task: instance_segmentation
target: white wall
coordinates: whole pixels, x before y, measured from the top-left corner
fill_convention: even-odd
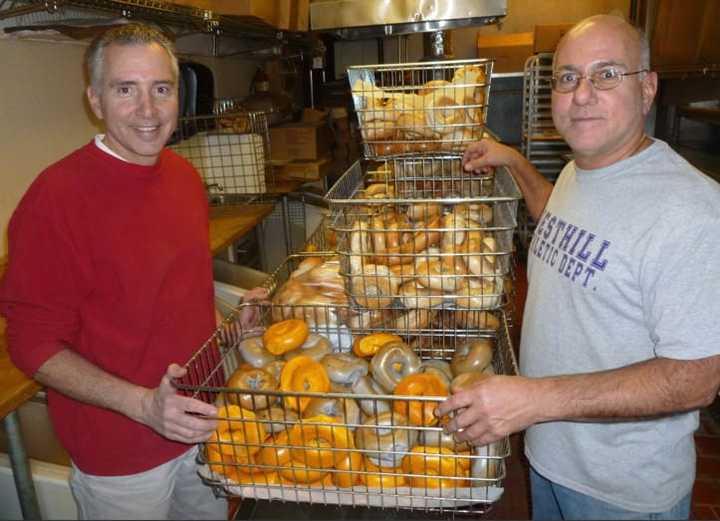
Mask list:
[[[3,72],[0,76],[0,183],[0,256],[7,254],[6,232],[7,224],[14,209],[27,188],[41,170],[89,140],[97,130],[90,119],[89,110],[84,103],[84,79],[82,69],[82,57],[86,46],[70,43],[0,40],[0,61],[3,65]]]

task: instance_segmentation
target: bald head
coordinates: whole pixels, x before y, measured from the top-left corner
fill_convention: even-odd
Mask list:
[[[621,17],[612,15],[594,15],[579,22],[566,33],[560,41],[556,50],[556,54],[566,45],[581,37],[590,33],[603,33],[608,38],[617,38],[622,41],[632,59],[637,61],[634,65],[639,69],[650,69],[650,54],[648,41],[643,32],[630,24]]]

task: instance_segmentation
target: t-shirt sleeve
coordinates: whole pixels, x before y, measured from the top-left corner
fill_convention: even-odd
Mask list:
[[[6,317],[8,346],[10,356],[15,365],[28,376],[33,376],[40,366],[55,354],[76,342],[79,328],[79,308],[81,299],[79,263],[72,258],[81,254],[73,245],[73,238],[52,195],[40,185],[30,189],[13,215],[8,228],[8,242],[9,264],[0,286],[0,312]]]
[[[720,220],[715,209],[709,215],[701,210],[689,211],[685,207],[673,215],[664,218],[654,233],[655,239],[647,250],[641,273],[644,311],[657,356],[678,359],[696,359],[720,354]]]

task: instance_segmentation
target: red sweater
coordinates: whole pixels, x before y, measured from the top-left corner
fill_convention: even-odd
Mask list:
[[[156,388],[170,363],[184,364],[211,334],[214,326],[212,273],[209,248],[207,199],[200,178],[190,164],[170,150],[164,150],[155,166],[148,167],[127,163],[108,155],[90,143],[45,170],[33,183],[13,215],[8,228],[9,265],[0,290],[0,312],[6,316],[10,357],[21,370],[31,377],[44,362],[64,348],[72,349],[103,370],[136,384]],[[97,475],[125,475],[147,470],[180,455],[189,446],[167,440],[147,427],[120,414],[74,400],[50,389],[47,396],[55,432],[75,463],[84,472]]]

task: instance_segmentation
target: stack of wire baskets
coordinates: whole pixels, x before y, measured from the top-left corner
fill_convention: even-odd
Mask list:
[[[481,345],[488,346],[485,373],[518,374],[507,322],[508,287],[513,275],[512,243],[520,192],[506,169],[479,176],[463,171],[460,150],[483,135],[492,64],[491,60],[354,67],[348,71],[367,156],[352,165],[326,195],[331,211],[308,241],[305,252],[289,256],[266,282],[270,303],[239,305],[187,364],[188,374],[176,383],[182,393],[219,406],[219,430],[203,445],[201,475],[220,494],[256,499],[481,515],[502,496],[506,459],[510,452],[508,437],[478,448],[443,434],[444,419],[432,414],[456,382],[464,355]],[[310,335],[301,347],[281,355],[267,353],[273,324],[295,318],[308,325]],[[424,374],[443,382],[445,393],[402,393],[404,377]],[[387,335],[377,353],[363,353],[364,340]],[[308,369],[297,387],[288,386],[296,365]],[[397,116],[394,131],[376,132]],[[239,387],[236,375],[252,373]]]

